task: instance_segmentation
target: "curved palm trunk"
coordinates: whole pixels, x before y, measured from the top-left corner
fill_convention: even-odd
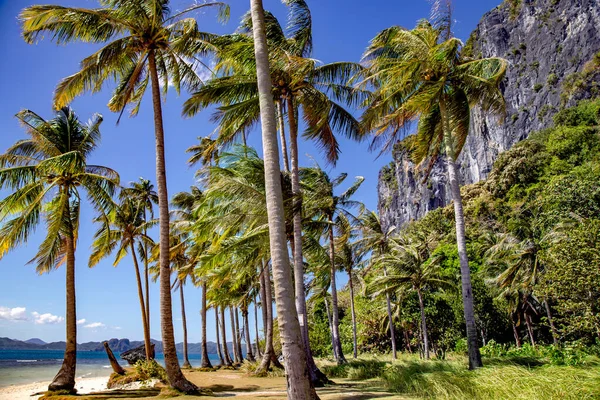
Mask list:
[[[424,302],[423,301],[423,297],[420,289],[417,289],[421,318],[422,329],[424,349],[425,358],[430,359],[428,334],[426,322]]]
[[[270,276],[268,268],[264,268],[262,272],[261,283],[263,286],[265,297],[263,305],[266,315],[265,324],[266,322],[265,335],[265,350],[260,364],[254,373],[257,375],[265,375],[272,364],[276,367],[283,368],[277,358],[273,346],[273,317],[272,298]]]
[[[550,307],[547,298],[545,298],[544,301],[544,305],[546,310],[549,326],[550,326],[554,345],[558,346],[559,342],[558,337],[558,332],[554,324]]]
[[[232,335],[232,350],[234,357],[234,363],[239,364],[243,360],[240,360],[238,350],[238,327],[235,320],[234,313],[234,307],[230,306],[229,308],[230,314],[230,319]]]
[[[335,249],[333,229],[331,226],[329,230],[330,266],[330,274],[332,305],[332,321],[333,341],[336,351],[336,360],[338,364],[343,364],[347,362],[343,354],[339,332],[339,315],[337,293],[335,272],[336,274],[335,259]],[[330,221],[334,220],[332,215],[328,216]]]
[[[183,368],[192,368],[192,367],[189,361],[188,354],[188,346],[187,329],[187,325],[185,309],[184,292],[183,288],[184,286],[182,281],[179,288],[180,289],[181,311],[182,315],[183,335],[183,355],[184,361]]]
[[[150,327],[150,310],[149,279],[149,273],[148,252],[147,243],[144,243],[143,247],[144,251],[144,275],[145,281],[145,301],[146,323],[149,338],[151,337],[150,332],[151,332]],[[143,219],[144,223],[148,222],[147,221],[146,209],[144,207],[144,212]],[[144,228],[144,235],[147,236],[147,228]]]
[[[386,306],[388,317],[390,329],[390,336],[392,351],[392,356],[395,361],[397,358],[396,340],[395,335],[395,331],[392,311],[390,295],[386,291]],[[387,276],[387,269],[385,267],[383,268],[384,276]]]
[[[304,285],[304,271],[302,237],[302,195],[300,186],[299,169],[298,144],[298,125],[296,119],[294,101],[291,93],[287,99],[288,117],[290,129],[291,163],[291,176],[292,190],[294,198],[293,233],[294,231],[292,246],[294,263],[293,267],[295,288],[295,302],[301,331],[303,346],[306,353],[307,366],[309,371],[309,376],[314,386],[321,386],[329,382],[329,379],[319,370],[314,361],[310,345],[308,329],[308,318],[306,308],[306,301]],[[282,107],[281,102],[278,102],[280,114]],[[282,126],[283,114],[280,117]]]
[[[76,367],[77,334],[76,321],[76,304],[75,281],[75,244],[73,236],[66,235],[66,243],[66,337],[66,344],[63,362],[61,368],[48,387],[48,391],[63,391],[74,392]]]
[[[329,307],[329,303],[326,297],[325,296],[324,300],[328,323],[330,334],[331,343],[333,358],[337,359],[336,351],[336,347],[334,344],[334,338],[332,324],[332,320],[331,313]]]
[[[258,308],[256,296],[254,298],[254,307],[255,313],[254,311],[255,326],[255,330],[256,350],[256,355],[257,359],[262,357],[262,353],[260,349],[259,338],[258,316]]]
[[[148,328],[147,316],[145,306],[143,293],[141,279],[137,257],[135,253],[135,248],[132,240],[130,243],[130,248],[134,264],[138,294],[141,309],[143,328],[144,326],[144,343],[145,347],[146,359],[148,360],[152,359],[152,350],[151,346],[149,333]]]
[[[449,117],[447,113],[444,98],[440,103],[440,108],[444,132],[444,137],[449,185],[454,205],[457,245],[460,264],[461,276],[461,284],[467,337],[469,360],[469,369],[475,369],[483,366],[477,338],[477,331],[474,310],[474,304],[469,265],[466,247],[465,224],[459,180],[457,168],[454,160],[455,156],[452,141]]]
[[[202,337],[201,344],[201,368],[213,368],[208,355],[207,344],[207,296],[206,292],[207,288],[207,284],[206,281],[202,281],[202,297],[201,320],[202,325],[201,330]],[[217,347],[218,345],[218,333],[217,335]]]
[[[244,326],[244,330],[246,346],[246,354],[247,358],[250,362],[254,362],[255,360],[253,353],[252,347],[252,343],[250,337],[249,325],[248,314],[248,310],[246,307],[242,308],[242,315]]]
[[[270,248],[275,286],[276,305],[286,372],[288,397],[296,400],[313,399],[318,398],[312,385],[307,366],[301,331],[293,296],[293,289],[290,272],[285,229],[285,217],[283,205],[275,115],[268,55],[268,50],[265,29],[264,11],[261,0],[251,0],[251,10],[259,96],[262,128],[262,140],[264,156],[266,201],[269,226]]]
[[[352,278],[352,274],[351,269],[348,270],[349,282],[350,293],[351,311],[352,320],[353,336],[353,358],[357,359],[357,329],[355,309],[354,300],[354,290]]]
[[[160,272],[160,302],[161,328],[165,368],[170,385],[179,391],[189,394],[197,392],[197,387],[185,378],[180,368],[175,345],[172,314],[170,270],[169,259],[169,221],[168,198],[166,175],[164,135],[160,89],[154,51],[151,50],[148,55],[149,69],[152,86],[152,97],[154,114],[156,149],[156,167],[159,216],[159,246],[160,254],[159,258]]]
[[[214,306],[215,314],[215,320],[216,336],[217,352],[220,362],[220,366],[221,366],[225,365],[225,361],[222,353],[220,339],[220,330],[219,313],[218,306],[216,305]]]
[[[220,319],[221,334],[223,341],[222,347],[223,349],[224,357],[224,361],[226,366],[232,366],[233,362],[230,356],[228,348],[226,332],[225,320],[224,307],[221,307],[219,311],[220,311],[220,315],[221,321]]]
[[[284,169],[286,172],[290,171],[287,146],[285,132],[284,116],[283,109],[283,105],[280,99],[277,102],[277,112],[279,131],[281,146],[281,150],[283,157],[284,165]]]

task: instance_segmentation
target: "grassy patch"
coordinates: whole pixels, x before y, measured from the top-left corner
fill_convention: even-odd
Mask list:
[[[348,363],[340,365],[334,364],[324,364],[320,366],[322,372],[329,378],[347,378],[353,380],[364,380],[381,377],[383,374],[389,363],[374,358],[372,359],[366,359],[350,360]]]

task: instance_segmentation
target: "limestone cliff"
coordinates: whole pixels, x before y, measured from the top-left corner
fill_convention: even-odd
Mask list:
[[[581,69],[600,49],[600,0],[506,0],[500,6],[485,14],[466,44],[466,49],[474,55],[485,57],[499,56],[509,60],[509,68],[502,86],[506,102],[507,114],[504,121],[483,115],[479,110],[472,110],[471,132],[459,160],[463,184],[470,184],[486,178],[498,154],[506,150],[533,132],[545,128],[553,122],[551,116],[565,103],[561,96],[561,87],[564,79]],[[380,171],[378,187],[380,215],[385,226],[401,226],[411,220],[420,218],[429,211],[449,203],[450,196],[446,186],[445,165],[441,159],[435,166],[429,179],[425,183],[400,143],[393,151],[393,161]]]

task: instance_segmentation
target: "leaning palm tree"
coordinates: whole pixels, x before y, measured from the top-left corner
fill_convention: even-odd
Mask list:
[[[440,155],[445,155],[451,195],[454,203],[457,243],[460,262],[464,308],[469,352],[469,368],[476,368],[482,366],[477,337],[470,273],[466,249],[465,226],[456,160],[462,149],[469,132],[471,106],[480,105],[483,110],[502,114],[504,110],[504,100],[499,87],[506,70],[507,62],[500,58],[472,59],[463,55],[461,41],[450,36],[449,25],[434,26],[427,21],[421,21],[412,31],[396,26],[380,32],[371,42],[364,56],[368,69],[363,84],[373,84],[375,90],[362,117],[363,131],[375,132],[375,138],[371,145],[388,148],[402,135],[411,122],[418,119],[417,132],[412,141],[411,152],[413,159],[420,164],[427,160],[426,177]]]
[[[251,9],[256,67],[257,83],[262,131],[262,142],[264,155],[265,189],[269,229],[271,259],[275,284],[275,295],[279,325],[281,329],[281,339],[287,377],[287,390],[289,398],[301,400],[318,398],[310,380],[300,326],[294,300],[286,239],[285,218],[280,177],[279,154],[277,142],[277,129],[275,119],[275,108],[272,99],[270,66],[265,24],[265,18],[262,0],[251,0]]]
[[[152,240],[145,234],[148,224],[144,222],[141,203],[125,197],[108,215],[102,214],[97,220],[101,226],[94,236],[95,240],[92,245],[92,252],[89,259],[88,267],[94,267],[104,258],[116,252],[113,266],[117,266],[130,251],[135,273],[142,318],[146,359],[153,359],[147,315],[138,260],[135,252],[139,249],[143,257],[148,244],[152,245]],[[135,245],[140,246],[137,250]]]
[[[35,265],[38,273],[44,273],[65,265],[66,271],[66,345],[62,367],[49,386],[50,391],[66,390],[72,392],[75,384],[77,334],[76,321],[75,276],[75,254],[78,236],[81,199],[81,189],[85,189],[89,201],[99,212],[108,213],[113,205],[112,197],[119,182],[118,173],[106,167],[86,164],[87,159],[96,148],[100,140],[100,125],[103,117],[96,115],[86,124],[82,124],[71,109],[65,107],[58,111],[55,118],[47,121],[32,111],[24,110],[16,115],[26,128],[29,138],[18,141],[0,156],[0,188],[13,192],[0,201],[0,259],[9,251],[25,243],[43,216],[46,224],[46,235],[37,252],[30,262]]]
[[[219,2],[196,4],[180,13],[170,15],[169,0],[100,0],[101,7],[96,9],[75,8],[50,5],[30,6],[20,13],[24,39],[29,43],[34,43],[46,33],[52,34],[55,41],[60,44],[78,41],[93,43],[109,43],[82,61],[80,71],[62,80],[55,91],[54,106],[60,108],[84,92],[98,92],[107,79],[115,79],[116,87],[108,105],[111,110],[122,113],[130,103],[133,107],[130,114],[137,114],[149,82],[152,90],[155,129],[157,186],[159,202],[160,240],[160,268],[164,270],[160,275],[161,325],[166,372],[171,386],[187,393],[194,392],[198,389],[181,374],[176,352],[172,318],[168,252],[169,246],[169,222],[165,156],[165,146],[161,99],[161,89],[164,95],[171,85],[178,91],[183,87],[195,91],[202,83],[197,71],[202,64],[198,56],[206,53],[210,47],[208,43],[214,35],[198,31],[197,21],[193,18],[183,18],[187,13],[210,7],[218,7],[221,19],[228,17],[229,7]]]

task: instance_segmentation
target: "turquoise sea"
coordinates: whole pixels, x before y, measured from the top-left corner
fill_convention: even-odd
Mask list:
[[[0,350],[0,387],[44,381],[50,381],[58,371],[62,363],[64,352],[59,350]],[[107,356],[105,352],[88,352],[77,352],[77,377],[108,377],[112,371]],[[188,354],[192,366],[199,366],[201,354]],[[164,365],[163,353],[158,353],[155,358],[158,362]],[[218,358],[216,354],[209,354],[211,362],[218,362]],[[119,360],[124,367],[128,363],[123,360]],[[114,354],[119,359],[119,352]],[[184,363],[181,358],[180,364]]]

